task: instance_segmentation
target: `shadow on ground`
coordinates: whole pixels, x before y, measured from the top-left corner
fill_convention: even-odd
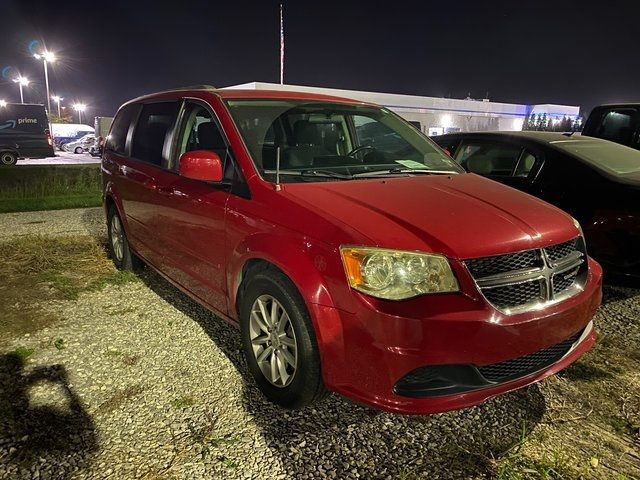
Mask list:
[[[609,303],[631,299],[636,297],[640,297],[640,285],[636,285],[633,287],[628,286],[612,285],[603,285],[603,298],[602,302],[604,306]]]
[[[70,470],[78,471],[87,467],[97,446],[94,424],[70,386],[65,368],[60,365],[54,365],[36,368],[29,373],[25,372],[24,360],[16,353],[0,355],[0,461],[1,469],[14,476],[8,478],[65,478]],[[33,387],[56,389],[60,394],[62,404],[35,406],[30,391]]]
[[[260,427],[272,453],[279,458],[289,478],[303,478],[323,475],[336,478],[354,477],[367,478],[397,477],[410,478],[426,475],[432,478],[460,478],[475,475],[494,475],[494,467],[491,460],[505,454],[509,448],[521,440],[525,428],[528,432],[539,423],[545,411],[545,400],[538,387],[534,386],[489,401],[477,407],[461,411],[423,417],[410,417],[391,415],[356,405],[336,395],[302,411],[288,411],[269,404],[257,389],[246,367],[241,351],[239,331],[188,298],[154,272],[147,270],[140,275],[145,284],[166,301],[198,323],[212,340],[226,355],[244,378],[244,406]]]

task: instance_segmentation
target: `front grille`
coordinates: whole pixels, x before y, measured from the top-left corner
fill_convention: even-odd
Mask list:
[[[566,340],[550,347],[518,358],[477,368],[484,378],[491,382],[497,383],[507,381],[534,373],[556,362],[564,356],[572,347],[575,342],[579,339],[584,331],[580,331]]]
[[[574,283],[579,272],[579,267],[567,272],[556,274],[553,277],[553,291],[555,295],[560,294],[570,288]]]
[[[475,259],[468,260],[465,262],[469,270],[474,277],[483,277],[502,273],[506,271],[510,271],[534,268],[538,268],[542,266],[542,261],[540,256],[536,250],[531,250],[516,253]]]
[[[577,239],[573,239],[573,240],[549,247],[545,248],[545,251],[549,259],[552,263],[556,263],[561,260],[565,258],[577,249],[576,248]]]
[[[579,290],[574,286],[581,287],[586,280],[587,272],[586,252],[582,236],[572,240],[540,249],[535,249],[508,254],[465,260],[465,264],[486,299],[498,309],[506,313],[513,313],[539,307],[544,304],[570,296]]]
[[[539,300],[543,294],[541,291],[541,283],[540,280],[515,284],[511,284],[500,287],[488,288],[484,290],[484,294],[487,299],[498,308],[505,309],[516,307],[520,305],[531,303]]]

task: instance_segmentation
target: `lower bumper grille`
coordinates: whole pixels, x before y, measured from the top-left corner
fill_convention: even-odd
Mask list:
[[[556,362],[566,354],[580,337],[582,333],[582,331],[564,341],[545,349],[514,359],[477,368],[478,370],[485,379],[493,383],[499,383],[526,376],[549,366]]]
[[[559,343],[545,349],[513,359],[480,367],[468,364],[438,365],[420,367],[411,371],[399,380],[394,387],[394,392],[399,395],[410,397],[433,397],[451,395],[488,387],[516,380],[546,369],[559,361],[567,354],[586,331],[593,327],[590,323],[586,328]]]

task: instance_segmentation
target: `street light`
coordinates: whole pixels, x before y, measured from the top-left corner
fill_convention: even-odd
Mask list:
[[[18,83],[20,92],[21,103],[24,104],[23,87],[24,87],[28,86],[30,82],[27,78],[22,76],[18,76],[18,77],[13,79],[13,83]]]
[[[34,54],[34,58],[38,59],[43,61],[45,78],[46,89],[48,109],[49,113],[51,109],[50,100],[51,100],[50,96],[48,76],[48,71],[47,64],[55,62],[56,58],[54,53],[46,50],[45,50],[40,54]]]
[[[57,103],[58,117],[61,118],[61,112],[60,103],[63,99],[62,97],[55,95],[54,95],[50,98],[53,100]]]
[[[78,119],[79,123],[82,123],[82,111],[83,113],[86,109],[86,105],[81,103],[75,103],[71,106],[78,112]]]
[[[0,108],[6,107],[7,105],[7,104],[6,100],[0,100]]]

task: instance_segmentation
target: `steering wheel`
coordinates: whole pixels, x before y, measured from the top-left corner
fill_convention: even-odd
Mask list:
[[[361,145],[351,150],[346,156],[350,157],[354,156],[359,153],[366,150],[375,150],[376,148],[370,145]]]

